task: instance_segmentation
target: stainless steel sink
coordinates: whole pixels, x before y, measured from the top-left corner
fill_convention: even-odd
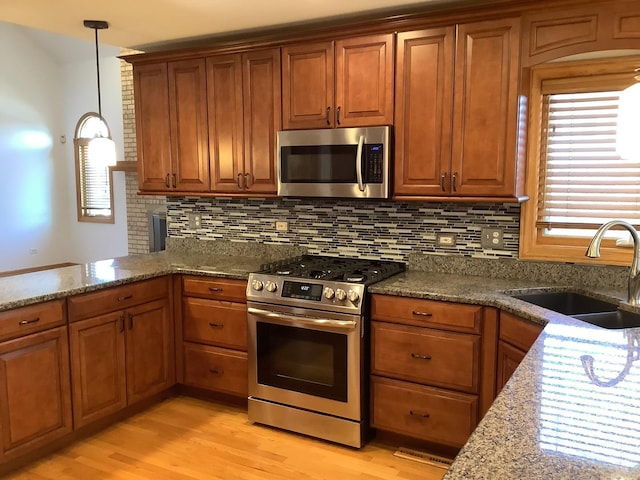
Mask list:
[[[538,293],[519,295],[514,295],[513,297],[548,309],[565,315],[572,316],[583,314],[587,314],[607,312],[613,312],[617,310],[618,305],[573,292],[545,292],[543,293]]]
[[[609,329],[619,329],[640,327],[640,314],[618,309],[618,310],[611,312],[596,313],[577,315],[573,315],[573,317],[594,325]]]
[[[640,327],[640,314],[619,309],[617,304],[601,300],[574,292],[545,292],[528,294],[513,295],[513,297],[583,321],[607,329],[619,329]]]

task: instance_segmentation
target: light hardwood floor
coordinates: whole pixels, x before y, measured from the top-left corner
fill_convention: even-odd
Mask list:
[[[181,396],[169,399],[143,412],[62,450],[6,477],[10,480],[98,480],[107,479],[144,480],[245,479],[255,480],[272,479],[308,479],[319,480],[370,479],[442,480],[444,469],[393,456],[394,448],[374,442],[359,450],[349,448],[250,423],[244,410]]]

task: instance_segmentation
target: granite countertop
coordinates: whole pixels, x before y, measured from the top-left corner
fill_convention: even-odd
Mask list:
[[[371,287],[370,292],[474,304],[496,307],[545,326],[544,330],[457,457],[445,476],[445,480],[470,479],[504,480],[571,479],[640,479],[640,363],[634,363],[639,357],[640,329],[606,330],[527,303],[509,296],[533,289],[551,291],[573,290],[610,300],[622,300],[625,292],[619,289],[586,288],[534,280],[492,278],[475,272],[475,276],[409,270]],[[0,278],[0,311],[30,304],[173,273],[187,273],[239,279],[245,279],[263,263],[272,260],[256,252],[257,256],[242,254],[180,253],[173,251],[125,257],[4,278]],[[586,356],[592,356],[596,382],[589,380],[582,365]]]
[[[533,288],[551,291],[583,290],[567,286],[522,281],[410,271],[373,286],[371,292],[494,306],[547,326],[542,333],[459,454],[445,476],[444,480],[473,479],[500,480],[554,479],[571,480],[609,479],[622,480],[640,479],[640,361],[640,328],[623,330],[607,330],[515,299],[508,295]],[[590,289],[582,291],[610,300],[624,298],[624,292],[618,290],[602,291]],[[583,361],[588,362],[592,358],[596,379],[593,383],[585,372]]]
[[[0,311],[95,290],[124,284],[173,273],[195,274],[246,280],[250,272],[258,270],[261,264],[265,262],[265,258],[228,255],[214,255],[198,253],[165,252],[128,256],[54,269],[0,278]]]

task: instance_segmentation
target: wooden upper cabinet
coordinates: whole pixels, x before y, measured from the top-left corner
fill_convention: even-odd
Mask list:
[[[276,193],[277,189],[276,166],[276,134],[282,128],[281,99],[281,78],[280,55],[279,49],[264,50],[242,54],[243,72],[244,129],[244,186],[247,191],[254,193]]]
[[[637,49],[640,36],[640,4],[634,0],[618,1],[607,4],[590,3],[572,8],[546,8],[542,11],[527,13],[523,16],[523,33],[522,60],[523,66],[530,66],[571,55],[597,51],[631,49]]]
[[[169,114],[169,89],[166,63],[140,65],[136,66],[133,73],[134,81],[136,120],[136,134],[138,163],[139,187],[141,191],[161,191],[168,190],[167,177],[171,170],[171,144]]]
[[[453,96],[453,69],[455,30],[453,26],[398,34],[396,79],[395,156],[395,195],[441,195],[450,170],[451,152],[451,123]]]
[[[239,177],[243,172],[243,141],[244,137],[243,124],[242,62],[239,55],[224,55],[206,58],[207,80],[207,93],[211,190],[218,192],[229,192],[236,193],[242,191],[242,184]]]
[[[502,19],[398,34],[396,97],[396,114],[395,197],[487,197],[512,198],[517,195],[516,175],[519,158],[517,154],[518,137],[519,19]]]
[[[169,114],[171,130],[171,149],[172,166],[170,182],[171,188],[181,192],[201,192],[209,190],[209,177],[207,123],[207,106],[206,102],[207,94],[205,64],[203,59],[168,62],[169,104]]]
[[[392,34],[359,37],[331,42],[301,44],[282,48],[282,81],[283,129],[327,128],[357,126],[388,125],[393,123],[394,41]]]
[[[134,78],[139,184],[140,191],[153,192],[201,192],[209,190],[209,174],[207,142],[206,81],[204,60],[185,60],[180,61],[138,65],[134,70]]]
[[[389,125],[393,123],[394,46],[393,35],[387,34],[348,39],[336,41],[335,46],[336,75],[335,106],[336,104],[335,126],[340,127],[366,126],[373,125]]]
[[[270,49],[240,54],[210,57],[206,59],[207,71],[210,167],[211,175],[211,191],[216,192],[245,194],[250,193],[276,193],[276,134],[281,128],[280,63],[280,49]]]
[[[334,102],[334,42],[321,42],[323,43],[303,44],[282,48],[282,81],[283,129],[328,128],[333,126]]]
[[[517,157],[519,57],[520,31],[518,19],[504,19],[458,26],[454,94],[451,189],[453,194],[467,196],[515,196],[515,181]]]

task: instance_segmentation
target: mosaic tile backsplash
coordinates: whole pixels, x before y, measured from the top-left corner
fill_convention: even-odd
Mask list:
[[[451,254],[488,258],[504,257],[517,258],[518,251],[520,206],[511,204],[420,203],[363,200],[287,199],[246,199],[224,198],[167,197],[168,237],[294,245],[308,248],[309,253],[351,257],[376,258],[406,261],[410,253]],[[486,227],[504,229],[504,245],[502,249],[482,249],[481,244],[481,229]],[[436,244],[437,233],[455,233],[455,245],[444,247]],[[200,228],[189,228],[189,214],[201,214]],[[287,221],[289,230],[285,232],[275,231],[275,221]]]

